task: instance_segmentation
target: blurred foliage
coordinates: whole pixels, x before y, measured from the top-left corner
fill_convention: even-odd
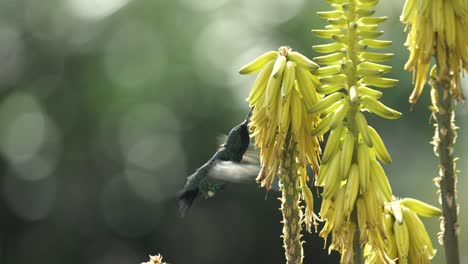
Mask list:
[[[175,194],[183,185],[186,176],[208,159],[216,147],[216,138],[242,120],[247,110],[245,99],[252,79],[237,75],[237,68],[263,52],[286,44],[311,57],[316,56],[309,46],[322,42],[310,34],[310,28],[322,28],[324,21],[320,21],[314,12],[328,9],[324,1],[233,0],[175,1],[151,0],[1,0],[0,5],[0,222],[0,264],[47,263],[76,263],[107,264],[144,262],[149,254],[161,253],[172,263],[280,263],[283,258],[280,235],[281,231],[278,192],[266,193],[255,185],[231,185],[214,199],[198,201],[184,219],[178,218]],[[433,179],[437,172],[437,163],[429,144],[433,131],[429,123],[429,96],[425,93],[414,110],[410,112],[407,98],[411,90],[411,75],[402,69],[408,54],[404,46],[404,33],[399,18],[403,1],[381,1],[378,14],[390,16],[384,26],[385,38],[395,41],[389,51],[396,53],[391,77],[402,81],[397,88],[385,94],[384,103],[402,111],[405,115],[398,121],[368,120],[380,131],[394,160],[393,165],[385,168],[396,193],[437,204]],[[461,128],[456,152],[461,156],[459,190],[466,189],[468,135],[465,131],[467,114],[461,105],[457,121]],[[323,240],[315,235],[306,235],[305,262],[336,263],[337,255],[328,256],[323,249]],[[468,197],[460,190],[461,218],[461,249],[468,247],[466,232]],[[434,241],[438,230],[438,221],[426,221]],[[440,263],[442,251],[440,247],[434,263]],[[468,255],[462,251],[466,263]]]

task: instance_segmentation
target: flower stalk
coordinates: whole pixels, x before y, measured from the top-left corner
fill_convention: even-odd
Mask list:
[[[435,133],[433,141],[435,155],[439,158],[439,176],[434,180],[439,188],[439,202],[442,204],[443,214],[441,218],[441,231],[439,235],[439,241],[444,246],[446,263],[456,264],[460,263],[458,240],[459,229],[458,218],[458,213],[459,207],[457,202],[456,183],[456,167],[454,153],[454,146],[457,135],[457,128],[455,124],[455,117],[453,99],[449,92],[450,80],[439,81],[437,76],[432,76],[430,83],[432,90],[433,117],[435,121]]]
[[[315,61],[326,66],[320,69],[322,86],[317,90],[327,95],[315,106],[309,109],[309,113],[320,113],[322,120],[312,134],[320,135],[331,130],[322,159],[322,163],[315,184],[324,188],[322,206],[320,215],[326,223],[320,234],[325,239],[332,233],[332,240],[329,250],[338,250],[341,254],[341,264],[384,263],[393,264],[397,258],[399,264],[410,263],[428,263],[435,253],[430,239],[422,223],[416,213],[429,217],[440,216],[440,210],[416,200],[408,199],[398,200],[394,197],[389,182],[380,162],[390,164],[392,160],[378,132],[367,123],[365,112],[369,112],[387,119],[398,119],[402,114],[386,106],[379,101],[382,93],[374,88],[387,88],[393,86],[399,81],[382,77],[392,69],[379,63],[389,60],[393,54],[389,53],[378,53],[372,50],[388,47],[392,42],[377,39],[383,32],[377,30],[379,24],[385,21],[387,17],[372,17],[374,7],[379,1],[329,0],[335,10],[327,12],[319,12],[319,16],[331,23],[322,30],[312,30],[318,37],[333,39],[335,43],[313,46],[318,53],[330,53],[316,58]]]
[[[360,241],[360,232],[359,228],[356,228],[354,236],[353,244],[353,248],[354,254],[353,263],[358,264],[363,264],[365,259],[364,258],[364,254],[361,242]],[[355,223],[359,222],[358,221],[357,209],[353,213],[353,218]]]
[[[456,175],[454,151],[454,146],[457,134],[456,130],[454,109],[456,101],[464,99],[460,81],[462,72],[466,71],[468,63],[468,43],[466,38],[468,31],[466,24],[468,20],[468,6],[466,0],[435,0],[431,1],[407,0],[404,7],[401,17],[402,22],[406,24],[408,35],[406,43],[410,52],[410,56],[405,66],[407,70],[413,71],[415,77],[413,93],[410,97],[410,102],[414,104],[422,92],[429,68],[431,58],[435,57],[436,63],[430,73],[431,96],[433,117],[435,121],[435,133],[433,138],[434,152],[439,160],[439,176],[434,179],[438,189],[439,201],[442,205],[443,213],[441,220],[441,231],[439,235],[439,242],[444,246],[446,262],[456,264],[460,263],[458,244],[459,225],[458,220],[458,206],[456,196]]]
[[[282,219],[283,227],[283,246],[285,250],[285,256],[288,264],[298,264],[303,262],[303,251],[301,239],[301,227],[302,213],[300,205],[300,181],[297,172],[297,165],[295,159],[295,148],[294,144],[287,144],[281,163],[283,164],[279,174],[281,185],[281,190],[282,194],[280,211],[282,212],[283,220]]]

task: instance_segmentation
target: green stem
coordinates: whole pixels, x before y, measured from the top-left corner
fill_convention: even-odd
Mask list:
[[[439,159],[439,184],[443,214],[441,227],[443,244],[445,251],[446,263],[453,264],[460,264],[458,241],[459,226],[458,221],[458,206],[456,196],[456,180],[454,154],[454,145],[457,134],[455,123],[455,114],[453,110],[454,106],[453,98],[450,92],[450,80],[440,80],[434,77],[431,82],[432,90],[433,94],[432,101],[434,107],[433,114],[436,121],[435,129],[434,142],[433,140],[435,154]]]
[[[288,264],[301,264],[303,260],[303,251],[301,239],[301,226],[302,212],[300,206],[299,194],[300,188],[299,178],[297,174],[297,168],[295,160],[295,148],[294,144],[289,144],[287,142],[282,160],[282,166],[280,174],[282,195],[281,202],[281,210],[283,217],[283,242],[285,250],[285,256]],[[288,142],[290,137],[286,137]]]
[[[360,232],[359,225],[356,224],[355,232],[353,240],[353,249],[354,253],[353,260],[353,264],[364,264],[363,248],[362,248],[360,240]],[[357,214],[357,210],[355,207],[352,214],[352,218],[353,218],[355,223],[358,223]]]
[[[356,11],[356,2],[352,0],[349,3],[349,11],[347,15],[348,44],[347,55],[349,59],[352,63],[352,67],[346,69],[346,74],[348,77],[348,87],[356,86],[358,81],[357,70],[357,66],[359,63],[358,52],[356,48],[359,40],[356,29],[355,25],[357,18]],[[363,252],[360,241],[360,231],[357,218],[357,212],[356,207],[354,207],[353,214],[352,218],[354,223],[356,223],[356,229],[353,241],[353,252],[354,250],[353,263],[356,264],[363,264],[364,262]],[[355,115],[358,110],[359,112],[358,105],[354,102],[352,102],[348,92],[348,96],[347,100],[351,107],[347,115],[347,120],[354,120]],[[355,122],[348,122],[349,128],[355,136],[356,139],[358,138],[358,131]],[[358,143],[358,139],[355,143],[355,149],[357,149]]]

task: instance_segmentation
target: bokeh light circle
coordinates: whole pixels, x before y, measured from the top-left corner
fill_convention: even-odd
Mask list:
[[[0,20],[0,57],[1,61],[0,74],[0,92],[6,84],[7,85],[14,83],[20,76],[23,72],[24,62],[24,45],[22,40],[21,40],[19,32],[13,27],[3,23]]]
[[[124,178],[120,176],[116,176],[107,183],[102,191],[100,199],[101,209],[105,222],[110,229],[116,233],[125,237],[139,237],[147,234],[152,231],[161,216],[158,211],[155,205],[146,202],[134,194],[128,187]]]
[[[8,173],[4,179],[4,188],[3,192],[5,200],[10,209],[19,217],[27,221],[36,221],[47,217],[53,208],[56,198],[56,186],[57,186],[55,177],[49,177],[45,179],[34,181],[25,180],[18,177],[11,173]]]
[[[183,150],[181,144],[180,132],[181,126],[177,118],[169,108],[159,104],[141,104],[133,108],[122,117],[120,128],[119,138],[122,153],[125,158],[126,167],[125,174],[130,187],[140,197],[148,201],[155,202],[160,202],[165,198],[174,196],[180,182],[180,175],[185,174],[185,159]]]
[[[116,85],[131,89],[135,89],[144,85],[157,82],[164,73],[164,67],[167,66],[167,57],[157,32],[146,24],[131,20],[127,20],[121,24],[109,39],[103,58],[104,68],[108,76]]]
[[[26,180],[38,180],[49,176],[55,168],[62,148],[60,135],[53,122],[43,110],[36,98],[32,95],[27,93],[15,93],[4,101],[0,106],[0,121],[2,125],[0,128],[0,150],[12,167],[18,176]]]

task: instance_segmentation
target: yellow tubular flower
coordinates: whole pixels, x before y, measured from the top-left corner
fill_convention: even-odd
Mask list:
[[[401,200],[395,200],[387,207],[387,211],[385,224],[388,236],[386,244],[389,255],[393,259],[398,258],[399,263],[424,264],[429,263],[434,256],[436,251],[433,247],[431,240],[423,224],[418,215],[428,217],[436,217],[442,215],[439,209],[414,199],[405,198]]]
[[[417,101],[422,92],[430,66],[431,57],[435,54],[439,67],[438,76],[440,80],[446,80],[451,79],[450,89],[454,99],[464,98],[460,83],[460,75],[462,70],[467,70],[468,64],[468,27],[466,26],[468,22],[468,5],[466,0],[407,0],[401,16],[401,20],[406,26],[405,31],[409,32],[405,44],[411,53],[405,67],[405,69],[413,72],[413,76],[414,88],[409,100],[413,105]]]
[[[262,168],[257,178],[262,187],[270,189],[275,177],[284,166],[281,162],[287,144],[295,145],[293,156],[298,166],[298,174],[294,177],[299,177],[302,190],[302,197],[306,204],[306,213],[305,222],[308,230],[312,224],[316,225],[318,218],[313,212],[313,197],[307,183],[306,165],[310,165],[314,171],[318,171],[319,161],[318,161],[321,151],[319,143],[321,137],[310,134],[320,119],[318,115],[309,115],[306,110],[318,103],[322,96],[315,91],[320,81],[315,75],[319,67],[318,65],[304,56],[288,47],[282,47],[277,51],[271,51],[264,54],[242,68],[239,72],[243,74],[249,74],[259,72],[258,76],[247,99],[253,110],[251,118],[250,128],[255,139],[255,147],[260,148]]]
[[[315,75],[319,67],[316,63],[287,47],[281,47],[278,52],[267,52],[241,69],[240,73],[246,74],[260,72],[254,84],[247,100],[253,109],[249,126],[255,141],[255,146],[259,148],[262,167],[257,179],[261,186],[270,189],[276,175],[280,178],[280,188],[282,193],[280,210],[283,216],[283,244],[287,264],[302,264],[303,254],[301,235],[302,225],[305,224],[306,229],[311,233],[311,225],[317,227],[319,218],[314,213],[313,195],[307,184],[309,180],[306,171],[306,166],[310,165],[314,171],[318,172],[319,158],[321,151],[319,143],[321,137],[311,133],[320,119],[318,114],[310,115],[307,111],[319,102],[322,97],[315,91],[320,82]],[[301,201],[305,201],[305,217],[302,211]]]
[[[262,169],[257,179],[263,187],[270,188],[278,169],[287,135],[291,133],[293,141],[297,143],[297,152],[296,159],[302,171],[308,163],[314,171],[318,171],[318,157],[320,153],[319,141],[321,137],[313,136],[311,132],[319,120],[319,115],[309,115],[306,110],[315,104],[322,98],[315,90],[319,79],[313,74],[318,70],[318,65],[288,47],[281,47],[278,52],[267,52],[241,69],[240,73],[248,74],[260,71],[247,100],[253,109],[250,126],[255,140],[255,146],[261,149]]]
[[[338,250],[341,254],[341,263],[349,263],[359,261],[359,253],[355,252],[360,246],[364,246],[365,256],[369,262],[386,263],[394,263],[387,253],[384,205],[392,200],[392,191],[385,173],[378,160],[385,163],[391,163],[391,158],[378,132],[368,125],[364,112],[371,112],[387,119],[397,119],[402,114],[377,101],[383,94],[374,88],[387,88],[393,86],[399,81],[382,77],[392,69],[379,63],[389,60],[393,54],[387,53],[379,53],[374,51],[389,46],[391,42],[377,39],[383,32],[378,30],[378,25],[385,21],[387,17],[372,17],[374,7],[379,0],[328,0],[334,8],[333,12],[319,12],[319,16],[331,23],[322,30],[312,30],[318,37],[332,39],[333,43],[315,46],[314,50],[325,55],[315,58],[316,62],[328,66],[318,70],[322,86],[316,90],[326,95],[319,103],[309,108],[309,114],[318,114],[323,118],[312,134],[321,136],[329,130],[331,131],[325,150],[323,160],[315,182],[317,186],[323,187],[323,201],[320,215],[325,222],[325,226],[319,234],[326,239],[332,233],[332,240],[329,250]]]

